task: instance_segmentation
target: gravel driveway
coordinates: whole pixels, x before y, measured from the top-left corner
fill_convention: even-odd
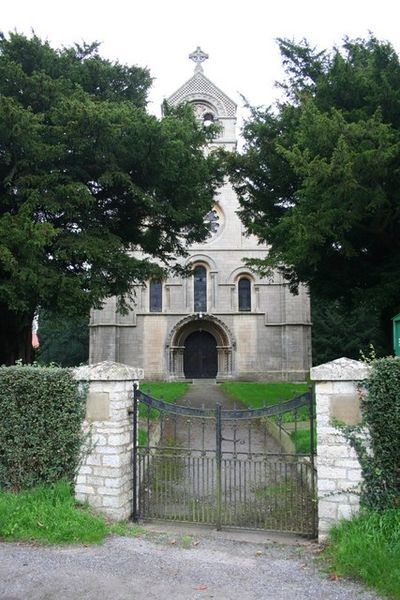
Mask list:
[[[128,599],[187,600],[203,599],[234,600],[290,599],[301,600],[375,600],[379,597],[362,589],[359,585],[342,580],[332,581],[323,573],[319,572],[313,557],[317,545],[309,543],[287,545],[266,540],[265,534],[239,534],[252,541],[233,539],[225,532],[219,533],[208,530],[187,530],[177,527],[162,535],[149,531],[138,538],[109,537],[102,546],[39,547],[22,544],[0,544],[0,600],[73,600],[124,600]]]

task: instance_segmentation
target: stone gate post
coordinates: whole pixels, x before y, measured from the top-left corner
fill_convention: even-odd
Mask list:
[[[342,518],[349,518],[359,509],[359,498],[358,491],[361,480],[361,468],[356,454],[342,434],[333,424],[334,418],[348,425],[356,425],[361,422],[359,382],[367,378],[371,368],[364,363],[346,358],[340,358],[333,361],[311,368],[311,379],[315,384],[317,435],[317,454],[318,524],[319,540],[323,541],[327,536],[330,527]]]
[[[133,479],[132,450],[132,417],[127,413],[132,404],[132,395],[133,383],[144,377],[143,370],[114,362],[107,361],[75,369],[74,375],[77,380],[89,384],[86,410],[85,431],[91,430],[90,452],[84,459],[77,476],[75,493],[78,500],[88,502],[93,508],[115,521],[128,519],[132,512],[132,483]]]

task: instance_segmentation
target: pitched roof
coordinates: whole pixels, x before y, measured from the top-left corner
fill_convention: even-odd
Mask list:
[[[219,117],[235,117],[237,105],[211,81],[200,71],[196,71],[194,75],[167,99],[167,102],[172,105],[176,105],[186,101],[187,102],[198,100],[202,100],[208,102],[216,108]]]

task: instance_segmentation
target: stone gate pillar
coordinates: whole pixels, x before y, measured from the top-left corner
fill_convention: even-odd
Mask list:
[[[361,481],[361,468],[356,454],[342,434],[334,424],[335,419],[347,425],[358,425],[361,421],[359,383],[368,377],[370,369],[365,363],[345,358],[339,359],[314,367],[310,371],[312,380],[315,385],[317,435],[317,454],[318,524],[319,540],[324,541],[331,526],[342,518],[349,518],[359,509],[359,485]]]
[[[89,384],[84,431],[91,431],[89,443],[89,454],[85,456],[77,475],[75,493],[78,500],[87,501],[89,505],[111,519],[116,521],[128,519],[132,512],[132,488],[133,476],[132,453],[132,417],[127,413],[132,404],[132,395],[133,383],[144,377],[144,370],[113,362],[106,361],[96,364],[77,368],[74,372],[75,379]]]

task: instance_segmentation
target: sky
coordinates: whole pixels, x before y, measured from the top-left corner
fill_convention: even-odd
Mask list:
[[[243,96],[253,105],[270,105],[280,94],[273,84],[284,77],[276,38],[283,37],[298,41],[304,38],[319,49],[331,48],[340,44],[344,37],[367,37],[370,30],[379,39],[389,40],[400,53],[400,1],[392,0],[337,0],[328,2],[321,0],[173,0],[51,0],[3,0],[0,13],[0,30],[4,33],[16,30],[27,35],[33,29],[38,36],[49,41],[55,47],[67,46],[75,43],[100,41],[102,56],[123,63],[149,67],[154,80],[149,99],[149,111],[160,115],[160,103],[192,76],[194,65],[187,57],[199,45],[210,57],[203,65],[205,74],[238,104],[239,124],[243,115]]]

